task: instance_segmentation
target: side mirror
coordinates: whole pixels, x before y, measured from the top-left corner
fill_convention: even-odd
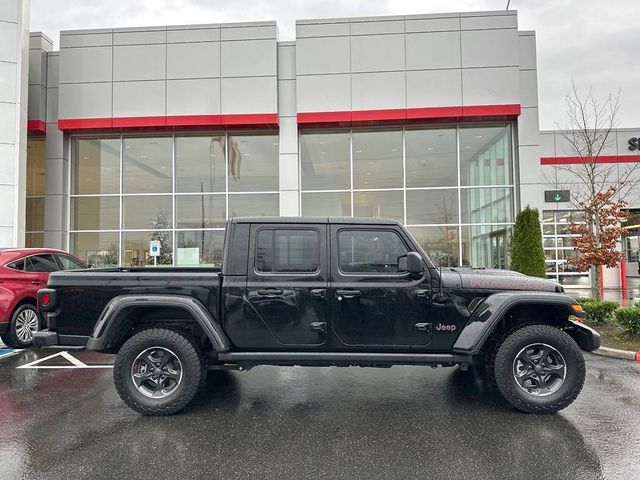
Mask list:
[[[408,252],[407,255],[398,258],[398,272],[407,272],[413,274],[423,273],[423,266],[421,257],[418,253],[414,252]]]

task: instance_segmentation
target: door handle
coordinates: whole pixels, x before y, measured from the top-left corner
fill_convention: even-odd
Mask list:
[[[275,297],[283,294],[283,290],[281,289],[269,288],[265,289],[258,289],[257,292],[258,295],[270,297]]]
[[[313,322],[310,324],[311,330],[312,331],[314,332],[325,333],[327,329],[327,323],[318,321],[319,322]]]
[[[32,279],[31,284],[36,285],[42,285],[43,283],[43,281],[37,280],[33,280]]]
[[[420,331],[431,332],[431,323],[416,323],[415,326],[416,330]]]
[[[351,299],[357,297],[361,295],[361,292],[358,290],[336,290],[336,293],[338,300],[347,299]]]
[[[310,292],[311,297],[316,298],[325,299],[325,289],[312,289]]]

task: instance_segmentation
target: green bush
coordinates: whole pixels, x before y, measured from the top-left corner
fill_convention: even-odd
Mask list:
[[[616,311],[619,309],[619,305],[615,302],[611,301],[605,301],[583,298],[579,298],[578,301],[582,305],[586,315],[587,320],[596,323],[603,323],[611,319]]]
[[[537,277],[546,278],[545,257],[542,242],[542,238],[539,217],[539,213],[537,209],[527,207],[517,215],[513,236],[511,262],[511,269],[524,274]]]
[[[615,313],[615,317],[618,324],[627,331],[636,335],[640,335],[640,306],[637,305],[632,307],[626,308],[622,308],[618,309]]]

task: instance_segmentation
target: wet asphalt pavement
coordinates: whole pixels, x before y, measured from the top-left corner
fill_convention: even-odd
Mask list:
[[[15,369],[52,353],[29,350],[0,359],[0,479],[200,478],[215,479],[255,478],[264,479],[411,479],[460,478],[521,479],[640,479],[640,363],[586,355],[588,368],[585,388],[576,402],[559,414],[550,416],[525,415],[512,410],[499,396],[487,390],[478,374],[449,368],[395,367],[390,369],[258,367],[248,372],[213,372],[206,388],[184,412],[168,418],[145,418],[122,405],[113,387],[110,368]],[[73,355],[88,365],[110,364],[114,357],[81,351]],[[67,358],[57,357],[40,364],[50,366],[72,365]]]

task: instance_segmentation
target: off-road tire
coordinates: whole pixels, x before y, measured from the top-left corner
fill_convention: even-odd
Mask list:
[[[117,392],[124,403],[134,410],[146,416],[164,416],[173,414],[181,410],[191,402],[198,391],[206,374],[204,363],[196,342],[186,335],[180,332],[163,328],[151,328],[140,331],[127,340],[118,352],[113,371],[114,382]],[[178,357],[182,370],[182,380],[176,389],[164,398],[150,398],[142,394],[136,387],[131,377],[133,363],[139,354],[152,347],[160,347],[168,349]]]
[[[30,304],[24,304],[16,308],[11,318],[9,329],[5,334],[0,335],[2,342],[7,346],[13,348],[26,348],[32,345],[32,341],[24,342],[18,336],[16,330],[16,323],[19,316],[28,310],[32,312],[36,315],[38,322],[38,330],[42,329],[42,319],[36,307]]]
[[[549,414],[555,413],[571,404],[578,396],[583,386],[585,378],[585,362],[581,350],[574,340],[566,333],[560,329],[549,325],[538,324],[525,326],[515,330],[504,336],[496,346],[494,352],[490,356],[490,370],[498,389],[504,398],[515,408],[526,413]],[[551,346],[561,354],[565,361],[566,375],[562,384],[556,391],[545,396],[536,396],[526,392],[519,386],[514,377],[513,370],[514,361],[519,352],[527,346],[536,343],[542,343]]]

